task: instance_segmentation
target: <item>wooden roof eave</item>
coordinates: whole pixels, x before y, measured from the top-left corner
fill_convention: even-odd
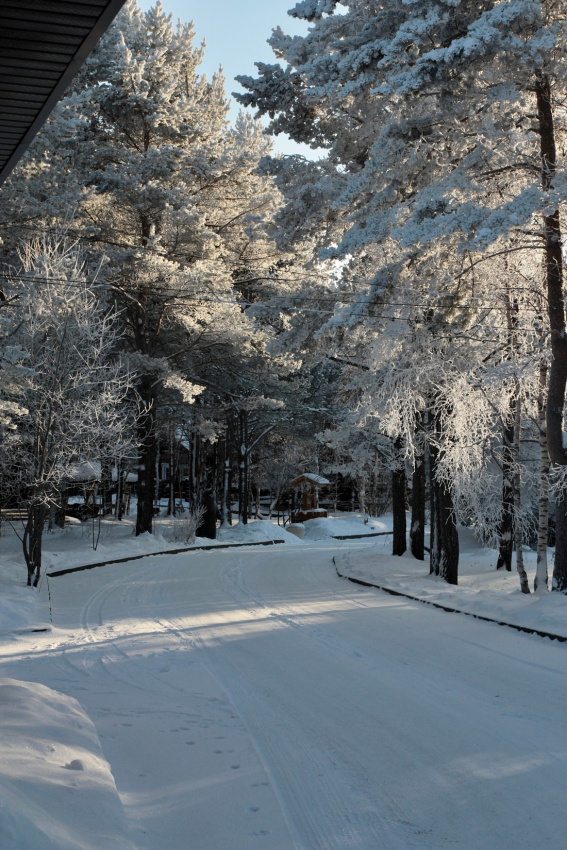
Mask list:
[[[53,84],[46,91],[45,81],[35,80],[38,88],[34,89],[33,82],[29,87],[30,102],[36,104],[36,108],[30,111],[28,121],[24,124],[19,120],[22,114],[26,112],[26,94],[22,94],[22,99],[14,103],[17,108],[19,133],[2,133],[4,146],[8,134],[11,154],[0,168],[0,185],[4,182],[23,155],[68,87],[81,66],[123,5],[126,0],[108,0],[97,19],[70,58],[65,57],[64,69]],[[38,89],[41,93],[41,107],[37,110],[38,98]],[[2,17],[2,11],[0,6],[0,24]],[[27,58],[22,55],[22,62]],[[45,9],[41,14],[45,17]],[[83,2],[82,6],[89,5]]]

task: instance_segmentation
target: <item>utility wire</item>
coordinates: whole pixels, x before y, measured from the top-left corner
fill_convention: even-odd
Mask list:
[[[303,304],[332,302],[338,310],[349,306],[376,307],[380,305],[368,299],[362,300],[349,299],[342,295],[331,295],[305,297],[296,295],[283,296],[279,295],[270,296],[264,301],[260,300],[255,302],[210,296],[179,294],[172,292],[169,297],[177,297],[185,302],[200,304],[225,304],[242,307],[261,307],[268,308],[272,302],[283,302],[289,310],[303,310],[307,312],[333,314],[333,310],[318,308],[306,308]],[[470,305],[465,302],[474,301],[480,302],[474,305],[476,309],[491,311],[503,309],[504,304],[500,306],[483,302],[478,296],[463,296],[463,302],[454,303],[432,302],[421,303],[411,302],[398,302],[384,301],[384,308],[434,309],[463,309]],[[87,281],[70,278],[49,278],[20,275],[6,276],[0,275],[0,280],[6,281],[17,280],[21,282],[74,285],[84,285]],[[90,286],[112,290],[117,290],[112,283],[91,283]],[[523,304],[520,309],[525,312],[541,312],[540,310]],[[448,295],[447,298],[456,299],[458,295]],[[300,304],[289,303],[300,299]]]

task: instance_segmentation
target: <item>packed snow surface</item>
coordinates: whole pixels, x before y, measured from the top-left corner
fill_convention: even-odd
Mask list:
[[[25,570],[9,536],[0,539],[2,618],[0,641],[0,847],[4,850],[136,847],[140,850],[428,850],[457,847],[463,850],[560,850],[565,844],[564,789],[567,783],[567,749],[563,746],[567,674],[567,645],[354,584],[338,577],[337,571],[449,606],[567,635],[567,601],[559,594],[523,596],[516,575],[495,572],[495,552],[483,548],[463,529],[460,585],[456,589],[429,577],[427,563],[390,556],[391,536],[337,540],[332,537],[389,532],[392,521],[346,517],[308,521],[304,540],[267,521],[222,530],[215,550],[151,555],[142,559],[44,579],[38,592],[22,587]],[[95,553],[78,526],[46,539],[48,571],[173,547],[165,537],[126,538],[127,529],[108,526]],[[283,538],[285,544],[225,549],[223,542],[262,542]],[[525,553],[532,576],[536,555]]]

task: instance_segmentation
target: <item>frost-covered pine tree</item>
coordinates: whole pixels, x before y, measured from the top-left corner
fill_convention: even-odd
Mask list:
[[[543,255],[553,358],[550,366],[547,431],[552,460],[566,464],[561,437],[567,368],[560,217],[564,179],[556,156],[562,131],[558,107],[566,81],[565,10],[562,2],[448,3],[424,0],[415,3],[333,2],[309,0],[297,4],[291,14],[313,22],[308,36],[291,38],[276,29],[271,41],[277,56],[289,64],[285,67],[261,65],[258,79],[240,78],[249,91],[241,100],[272,116],[272,131],[287,131],[295,138],[328,147],[330,162],[345,188],[330,208],[341,221],[344,233],[335,254],[359,254],[391,241],[405,267],[420,266],[428,255],[439,270],[436,293],[461,300],[465,292],[471,297],[479,262],[495,255],[521,251]],[[555,584],[562,590],[565,586],[566,564],[556,563]],[[465,278],[461,271],[469,262],[471,273]]]
[[[244,357],[251,337],[260,331],[241,301],[249,302],[265,280],[278,277],[278,253],[265,226],[279,197],[271,179],[254,172],[269,146],[258,125],[243,116],[229,128],[223,78],[217,73],[210,82],[198,72],[203,49],[195,47],[192,25],[174,25],[159,3],[145,13],[129,1],[89,59],[26,162],[13,179],[13,203],[6,216],[25,224],[38,214],[50,222],[72,217],[70,228],[107,257],[99,278],[107,284],[106,297],[116,304],[124,330],[123,342],[138,376],[137,391],[141,402],[137,533],[152,530],[156,458],[156,416],[162,397],[169,403],[172,392],[179,402],[190,405],[206,384],[213,364],[220,359],[237,370],[238,350]]]

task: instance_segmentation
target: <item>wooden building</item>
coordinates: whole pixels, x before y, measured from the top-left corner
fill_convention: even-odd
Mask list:
[[[321,487],[330,485],[329,481],[321,475],[313,473],[303,473],[290,482],[290,486],[294,491],[294,507],[291,516],[292,523],[299,523],[311,519],[323,517],[327,517],[327,512],[324,508],[319,508],[319,491]]]

